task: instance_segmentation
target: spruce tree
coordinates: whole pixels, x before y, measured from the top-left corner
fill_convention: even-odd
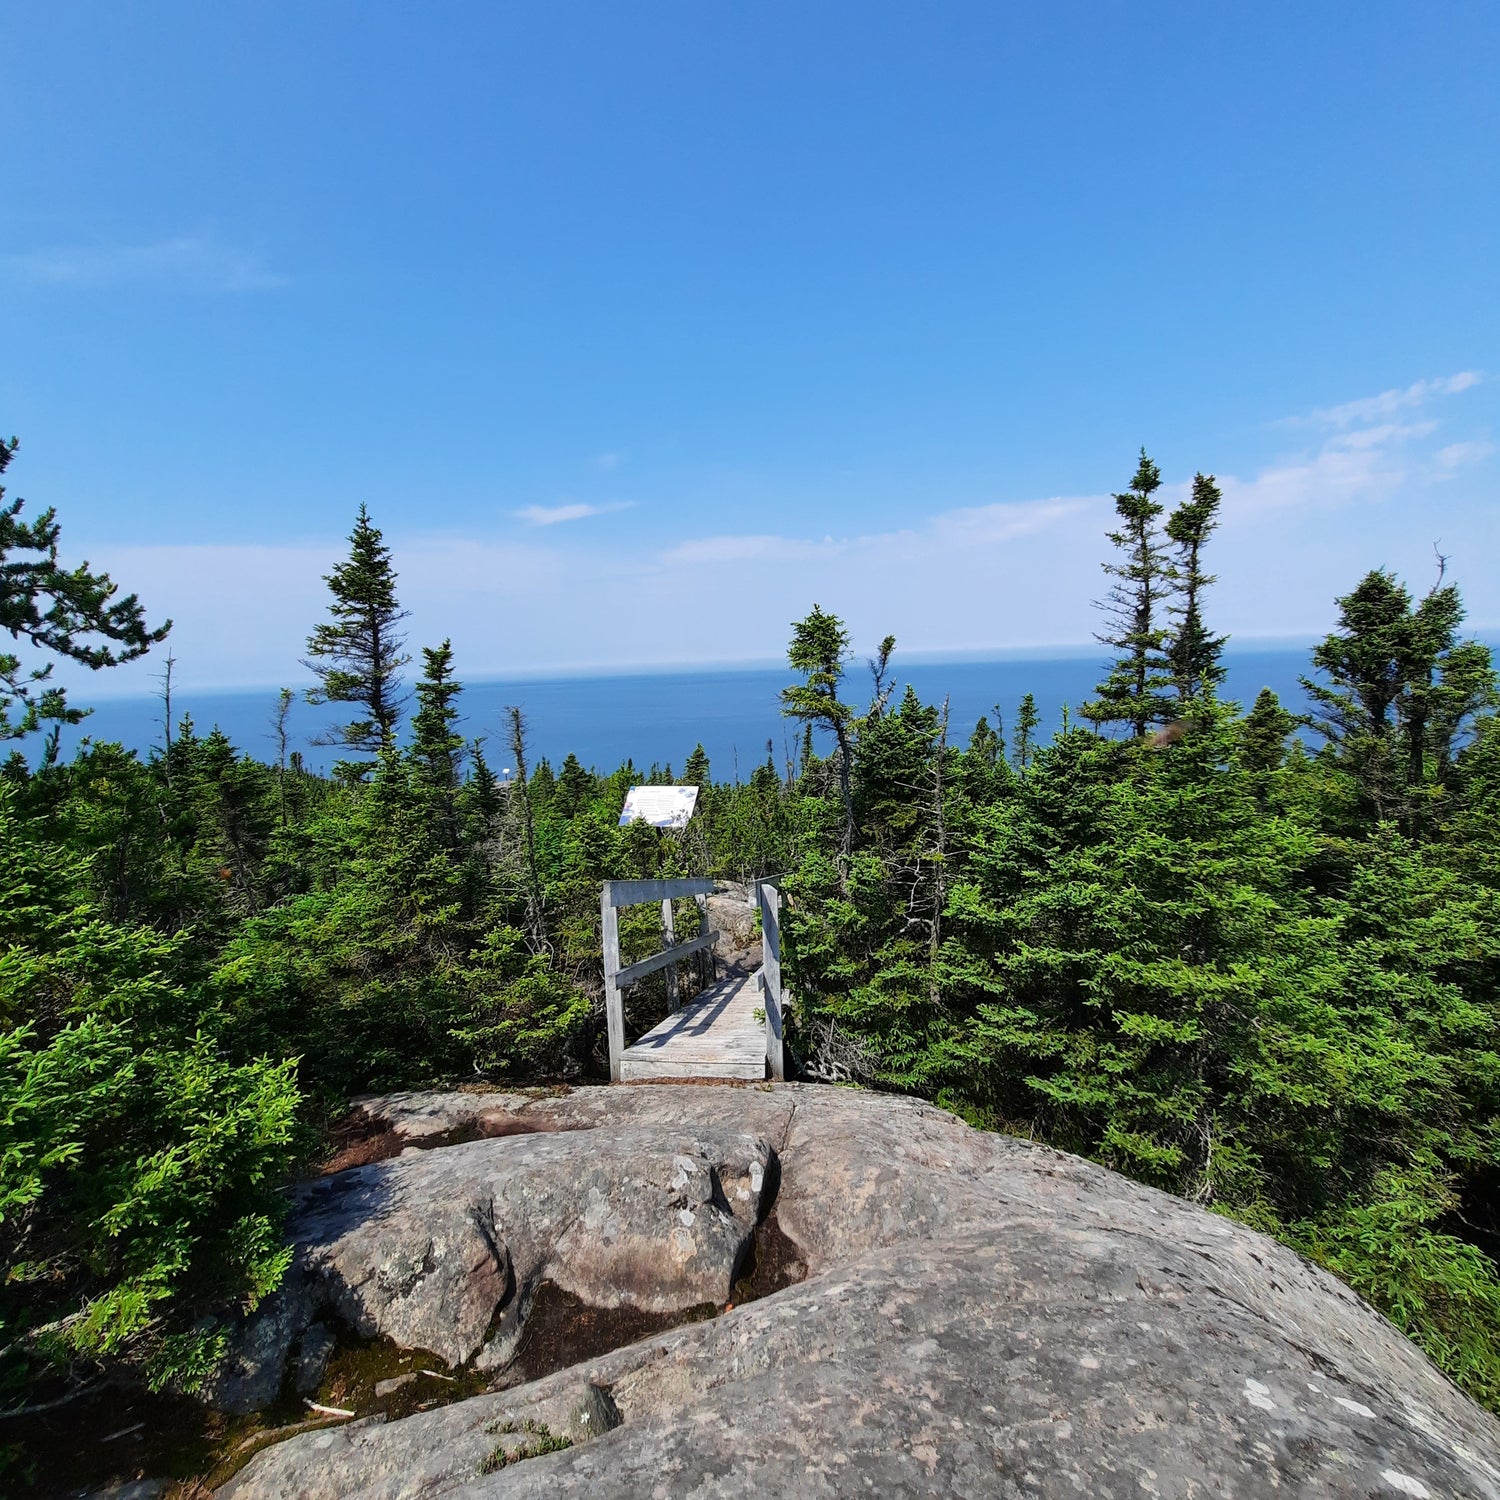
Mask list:
[[[456,727],[460,717],[454,703],[463,686],[453,678],[451,641],[445,640],[439,648],[423,648],[424,674],[415,691],[419,707],[412,721],[413,739],[409,754],[414,784],[425,807],[433,833],[441,846],[451,849],[459,842],[458,796],[461,779],[464,742]]]
[[[1213,478],[1199,473],[1194,478],[1191,498],[1176,508],[1167,519],[1166,534],[1176,546],[1177,556],[1172,570],[1179,602],[1167,606],[1177,622],[1169,642],[1167,651],[1179,698],[1185,702],[1212,694],[1226,677],[1220,659],[1227,637],[1211,635],[1204,624],[1202,614],[1202,592],[1217,579],[1203,570],[1202,551],[1213,531],[1217,529],[1221,494]]]
[[[519,706],[511,705],[505,709],[510,753],[515,763],[516,778],[509,791],[510,805],[518,824],[517,833],[523,861],[526,908],[525,928],[532,951],[540,956],[550,952],[537,854],[534,810],[531,801],[528,766],[527,725],[524,713]]]
[[[1040,723],[1040,717],[1036,705],[1034,695],[1028,692],[1021,700],[1016,723],[1016,744],[1015,755],[1017,768],[1024,771],[1030,764],[1035,752],[1035,735]]]
[[[1152,724],[1175,718],[1176,707],[1167,690],[1173,685],[1173,666],[1165,650],[1169,634],[1165,612],[1173,575],[1158,520],[1164,507],[1152,497],[1161,484],[1160,471],[1143,450],[1129,490],[1114,496],[1116,511],[1123,525],[1108,535],[1122,560],[1103,564],[1105,574],[1115,580],[1099,607],[1108,615],[1108,629],[1095,635],[1098,641],[1121,652],[1105,681],[1097,688],[1098,698],[1084,707],[1081,714],[1095,724],[1125,723],[1137,737],[1143,737]]]
[[[831,732],[836,742],[841,803],[843,814],[841,853],[845,867],[851,851],[854,822],[852,787],[852,733],[854,717],[852,708],[838,696],[849,651],[849,636],[840,619],[815,605],[808,617],[793,624],[793,638],[788,649],[789,664],[804,675],[805,681],[781,691],[782,712],[809,725],[820,725]],[[887,661],[894,646],[894,638],[882,643],[882,662]]]
[[[1239,758],[1245,769],[1256,775],[1264,775],[1279,769],[1285,760],[1287,738],[1302,720],[1284,708],[1277,694],[1270,687],[1261,689],[1250,712],[1243,721],[1240,738]]]
[[[582,766],[574,753],[568,752],[556,780],[555,804],[558,814],[565,819],[572,819],[580,813],[595,794],[596,788],[594,776]]]
[[[403,702],[400,671],[410,660],[397,626],[409,613],[399,607],[391,555],[362,503],[350,538],[350,554],[325,578],[333,597],[330,607],[333,622],[318,624],[306,642],[310,660],[303,663],[319,677],[319,686],[307,692],[308,703],[362,704],[366,716],[332,729],[315,742],[374,756],[392,745]],[[361,775],[371,770],[373,760],[343,763]]]
[[[689,755],[684,767],[683,783],[702,787],[708,784],[710,779],[710,761],[700,741]]]
[[[167,636],[172,621],[151,628],[136,594],[117,599],[118,588],[106,573],[91,573],[86,562],[70,570],[58,562],[59,526],[50,507],[29,523],[19,520],[23,499],[0,506],[0,627],[13,639],[96,670],[136,660]],[[63,689],[48,685],[53,668],[50,662],[29,668],[13,653],[0,653],[0,739],[15,739],[33,732],[43,720],[58,725],[82,721],[87,711],[69,707]],[[18,441],[0,442],[0,475],[4,474],[18,448]],[[57,742],[54,736],[48,761],[56,759]]]
[[[991,727],[986,716],[981,716],[970,738],[967,753],[978,764],[988,770],[993,770],[1004,756],[1004,741],[999,732]]]
[[[1314,703],[1313,724],[1325,738],[1335,762],[1357,779],[1374,820],[1399,817],[1411,833],[1424,821],[1423,805],[1437,792],[1436,771],[1450,763],[1458,733],[1495,695],[1487,647],[1456,638],[1465,611],[1457,588],[1440,581],[1419,602],[1388,570],[1376,569],[1367,574],[1353,592],[1339,599],[1338,628],[1314,648],[1312,661],[1327,681],[1300,680]]]

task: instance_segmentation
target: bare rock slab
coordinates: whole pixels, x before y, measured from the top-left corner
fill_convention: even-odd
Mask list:
[[[768,1142],[742,1132],[708,1128],[688,1132],[622,1124],[606,1141],[593,1132],[517,1135],[415,1152],[318,1180],[304,1188],[290,1225],[297,1256],[286,1283],[242,1328],[209,1398],[226,1410],[253,1410],[274,1400],[294,1343],[313,1318],[327,1312],[362,1337],[387,1337],[402,1347],[429,1350],[453,1366],[476,1359],[482,1368],[503,1363],[513,1351],[534,1291],[544,1279],[596,1307],[630,1306],[663,1314],[727,1300],[755,1227],[774,1153]]]
[[[1457,1391],[1386,1321],[1334,1279],[1263,1236],[1087,1163],[1019,1140],[976,1132],[941,1111],[915,1102],[799,1085],[761,1089],[654,1086],[597,1090],[512,1107],[552,1121],[547,1141],[581,1140],[603,1159],[698,1123],[700,1138],[760,1141],[780,1165],[779,1223],[805,1252],[810,1279],[709,1321],[678,1327],[528,1384],[400,1419],[303,1434],[261,1454],[220,1493],[228,1500],[395,1500],[399,1497],[865,1495],[1256,1497],[1500,1497],[1500,1424]],[[506,1432],[543,1432],[572,1445],[482,1472]]]

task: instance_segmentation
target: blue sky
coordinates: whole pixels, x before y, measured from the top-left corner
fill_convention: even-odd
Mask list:
[[[862,644],[891,629],[914,650],[1019,648],[1089,639],[1110,504],[1144,443],[1176,486],[1202,467],[1226,484],[1217,619],[1243,636],[1306,635],[1330,624],[1333,596],[1378,564],[1425,584],[1440,543],[1482,629],[1500,625],[1497,528],[1500,13],[1492,4],[1260,4],[687,4],[54,4],[8,11],[0,216],[0,426],[22,438],[9,492],[60,508],[67,543],[177,620],[172,641],[189,683],[290,683],[354,508],[364,500],[396,549],[415,644],[451,635],[468,675],[774,656],[813,600],[845,614]]]

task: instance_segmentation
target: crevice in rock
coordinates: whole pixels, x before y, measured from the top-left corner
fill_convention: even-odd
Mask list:
[[[671,1313],[654,1313],[628,1304],[609,1309],[592,1305],[545,1279],[534,1291],[515,1353],[497,1384],[508,1386],[530,1383],[670,1329],[716,1316],[720,1308],[709,1302]]]
[[[731,1300],[734,1307],[767,1297],[805,1280],[808,1273],[807,1262],[800,1248],[782,1229],[774,1207],[757,1227],[738,1268]]]

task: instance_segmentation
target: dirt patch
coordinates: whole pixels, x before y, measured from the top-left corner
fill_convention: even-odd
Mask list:
[[[266,1446],[312,1428],[341,1425],[349,1419],[314,1411],[287,1386],[276,1403],[262,1412],[236,1417],[213,1411],[188,1397],[113,1386],[48,1413],[7,1423],[0,1442],[0,1494],[19,1493],[45,1500],[87,1494],[113,1483],[146,1478],[169,1481],[168,1500],[199,1500],[221,1485]],[[471,1369],[451,1370],[439,1357],[422,1350],[402,1350],[389,1341],[345,1337],[332,1355],[323,1382],[311,1400],[364,1417],[400,1418],[421,1410],[474,1396],[490,1388],[489,1377]]]
[[[330,1128],[331,1153],[319,1169],[319,1174],[325,1176],[399,1155],[405,1143],[383,1118],[372,1116],[362,1108],[353,1111]]]
[[[210,1410],[188,1397],[114,1385],[38,1418],[8,1423],[4,1438],[20,1445],[8,1453],[0,1442],[0,1492],[53,1500],[93,1493],[107,1486],[149,1478],[167,1483],[166,1500],[204,1500],[264,1446],[310,1428],[337,1424],[336,1420],[313,1413],[300,1400],[284,1399],[264,1412],[236,1417]]]
[[[469,1368],[450,1369],[438,1356],[422,1350],[401,1349],[389,1340],[349,1340],[342,1342],[331,1358],[323,1381],[314,1399],[320,1404],[352,1411],[361,1417],[379,1414],[393,1420],[423,1409],[479,1394],[489,1387],[488,1377]]]
[[[780,1227],[774,1209],[758,1226],[728,1302],[723,1308],[709,1302],[672,1314],[650,1313],[634,1307],[602,1308],[585,1302],[545,1280],[534,1295],[516,1355],[501,1376],[500,1383],[507,1386],[531,1382],[676,1327],[713,1318],[734,1307],[775,1293],[806,1279],[807,1265],[801,1251]]]
[[[712,1318],[721,1310],[710,1302],[674,1314],[658,1314],[627,1306],[611,1309],[592,1306],[546,1280],[535,1292],[517,1353],[502,1375],[506,1386],[531,1382],[675,1327]]]
[[[422,1134],[405,1134],[394,1128],[388,1119],[357,1108],[330,1129],[330,1154],[318,1169],[318,1175],[327,1176],[397,1156],[408,1147],[424,1151],[486,1139],[546,1133],[584,1127],[550,1120],[543,1116],[530,1118],[507,1111],[476,1114],[449,1129]]]
[[[749,1253],[733,1288],[732,1305],[738,1305],[771,1295],[806,1280],[808,1268],[800,1248],[782,1231],[774,1208],[758,1226]]]

